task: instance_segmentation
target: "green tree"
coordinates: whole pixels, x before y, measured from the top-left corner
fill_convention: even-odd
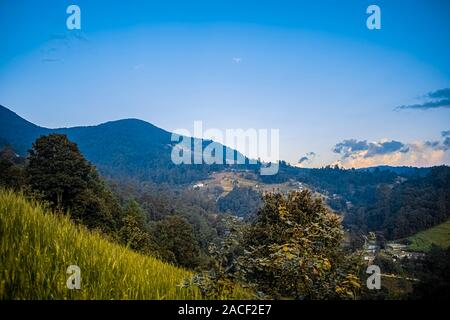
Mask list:
[[[43,200],[47,201],[53,209],[64,212],[69,211],[72,218],[92,228],[97,228],[109,232],[115,230],[120,220],[120,208],[113,194],[105,187],[96,170],[83,156],[75,143],[69,141],[65,135],[59,134],[51,134],[37,139],[29,153],[29,161],[26,171],[27,178],[31,191]]]
[[[260,207],[262,202],[261,199],[261,195],[256,191],[251,188],[247,187],[234,187],[232,191],[225,196],[218,199],[217,204],[218,209],[222,212],[227,213],[233,214],[237,216],[244,217],[248,217],[255,213]]]
[[[166,260],[185,267],[192,268],[198,266],[201,261],[199,244],[194,234],[194,230],[187,220],[182,217],[175,215],[164,218],[164,219],[155,224],[154,232],[161,255]]]
[[[243,287],[252,288],[257,297],[280,299],[288,298],[303,299],[354,299],[358,297],[361,286],[358,276],[361,270],[361,257],[346,253],[342,248],[343,234],[340,217],[330,211],[319,198],[315,198],[309,191],[295,191],[285,195],[277,193],[264,195],[264,205],[258,212],[252,223],[246,226],[235,224],[229,230],[229,234],[218,248],[213,248],[213,252],[219,252],[210,271],[195,275],[191,283],[197,285],[205,297],[218,297],[224,292],[233,291],[233,283],[238,283]]]
[[[360,287],[358,272],[358,260],[347,256],[341,247],[343,236],[340,217],[333,213],[326,207],[321,198],[314,197],[310,191],[306,190],[300,192],[294,191],[285,196],[281,194],[265,194],[264,199],[265,206],[258,212],[255,222],[247,229],[244,235],[243,245],[246,253],[241,257],[241,264],[244,268],[247,281],[255,286],[256,290],[275,298],[292,297],[299,299],[355,298]]]
[[[235,216],[229,215],[224,215],[221,219],[221,228],[226,235],[219,243],[211,243],[208,249],[210,259],[208,263],[209,269],[197,273],[190,279],[186,279],[185,283],[185,287],[194,286],[198,287],[204,299],[222,299],[232,295],[236,291],[248,286],[242,276],[246,270],[241,270],[239,258],[243,253],[242,242],[243,233],[245,228],[245,222]],[[248,290],[249,297],[252,290]]]
[[[29,183],[31,188],[41,193],[42,197],[54,207],[62,207],[66,208],[72,205],[76,196],[88,187],[89,180],[95,179],[95,174],[90,165],[80,153],[76,144],[69,141],[65,135],[57,134],[52,134],[47,136],[42,136],[35,141],[31,150],[29,150],[29,164],[27,168],[27,172]]]
[[[25,159],[16,155],[16,154],[12,148],[7,146],[0,150],[0,187],[10,188],[14,190],[18,190],[22,189],[25,185],[25,180],[24,167]]]
[[[145,217],[142,210],[138,204],[135,200],[130,200],[126,205],[124,209],[124,216],[122,222],[122,226],[120,230],[120,237],[123,243],[132,249],[138,251],[145,253],[149,253],[154,252],[154,241],[151,236],[148,229],[146,228]]]

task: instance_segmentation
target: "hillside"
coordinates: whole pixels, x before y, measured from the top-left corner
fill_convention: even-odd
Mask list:
[[[364,231],[381,231],[386,239],[391,240],[408,237],[439,224],[449,219],[450,197],[450,168],[446,166],[432,167],[430,171],[425,177],[415,176],[402,182],[398,181],[392,184],[380,184],[366,197],[361,196],[359,204],[355,202],[345,216],[343,224],[349,227],[357,227]]]
[[[51,130],[36,125],[22,118],[10,110],[0,105],[0,142],[2,145],[9,144],[14,147],[15,151],[21,155],[26,155],[27,151],[36,138],[42,135],[48,134]]]
[[[85,229],[74,225],[67,216],[56,216],[46,211],[41,205],[29,202],[19,195],[6,191],[0,191],[0,269],[0,299],[196,299],[201,297],[196,290],[176,287],[186,278],[190,276],[190,272],[164,263],[154,258],[133,252],[126,248],[109,242],[99,234],[91,233]],[[67,290],[66,285],[67,275],[66,270],[69,265],[78,265],[81,269],[82,282],[80,290]]]
[[[178,142],[171,141],[171,133],[142,120],[134,119],[126,119],[107,122],[100,125],[50,129],[38,126],[22,118],[10,110],[0,105],[0,148],[8,143],[19,155],[25,156],[35,140],[40,136],[56,133],[66,134],[71,141],[76,142],[85,157],[95,165],[103,175],[121,178],[126,177],[132,177],[144,181],[164,182],[171,184],[182,184],[205,178],[213,171],[218,170],[224,166],[212,165],[176,165],[172,163],[171,158],[172,146]],[[191,143],[203,143],[203,147],[209,144],[210,140],[201,141],[192,137]],[[227,148],[223,145],[224,159],[231,159],[226,152]],[[236,156],[237,151],[229,149]]]
[[[450,245],[450,220],[443,223],[426,230],[420,232],[408,238],[410,243],[408,249],[412,251],[421,251],[421,252],[430,250],[431,246],[434,245],[444,248],[448,248]]]
[[[336,211],[344,214],[344,226],[357,232],[382,231],[387,239],[403,238],[447,220],[449,173],[448,167],[423,168],[382,166],[358,170],[345,170],[335,167],[328,167],[312,169],[297,168],[282,161],[277,175],[265,176],[254,175],[259,171],[259,166],[243,165],[232,169],[246,169],[245,174],[241,170],[227,170],[230,166],[201,164],[197,165],[175,165],[171,160],[171,153],[175,142],[171,142],[171,133],[142,120],[132,119],[113,121],[94,126],[52,129],[40,127],[22,118],[8,109],[0,106],[0,146],[10,144],[16,152],[24,156],[37,137],[51,133],[62,133],[67,135],[70,140],[76,143],[84,156],[98,168],[102,176],[121,181],[126,180],[137,180],[141,182],[153,182],[157,184],[167,184],[172,187],[200,182],[211,187],[218,186],[214,191],[215,201],[218,194],[228,192],[235,186],[230,183],[236,179],[227,179],[225,175],[231,171],[253,178],[244,180],[246,186],[251,186],[263,191],[268,190],[298,189],[301,184],[325,196],[328,204]],[[192,138],[191,143],[201,142]],[[204,146],[211,141],[203,141]]]

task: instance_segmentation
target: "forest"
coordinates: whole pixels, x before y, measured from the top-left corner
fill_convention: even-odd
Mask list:
[[[21,194],[30,201],[36,201],[44,208],[58,215],[68,215],[71,221],[101,235],[108,241],[137,252],[194,271],[194,277],[185,279],[184,286],[198,288],[204,298],[230,297],[241,287],[256,296],[278,298],[286,297],[301,298],[356,298],[360,285],[358,278],[359,264],[348,259],[338,244],[343,234],[339,220],[324,204],[320,199],[314,199],[309,191],[293,193],[287,196],[276,194],[264,197],[265,204],[251,224],[239,221],[229,215],[216,213],[214,204],[192,195],[192,191],[168,190],[169,187],[150,185],[130,181],[117,183],[106,182],[83,156],[76,145],[61,134],[52,134],[37,138],[26,159],[19,157],[8,147],[1,152],[1,183],[3,187]],[[317,233],[306,233],[290,228],[294,225],[317,228]],[[323,233],[324,239],[318,242],[311,241],[318,233]],[[302,272],[291,273],[296,264],[302,265]],[[284,239],[278,236],[286,229]],[[326,281],[310,281],[314,278]],[[3,253],[2,262],[7,262]],[[310,259],[318,263],[311,264]],[[286,277],[282,282],[280,276]]]
[[[198,298],[215,299],[247,296],[260,299],[369,299],[381,297],[365,289],[364,264],[362,260],[362,243],[344,247],[344,238],[375,232],[378,238],[385,240],[403,238],[449,219],[449,168],[444,166],[425,171],[411,169],[401,173],[377,169],[369,171],[345,170],[337,167],[303,170],[282,165],[281,173],[288,179],[296,179],[308,185],[308,189],[287,192],[259,192],[247,187],[236,186],[224,196],[214,199],[182,184],[160,183],[131,176],[119,179],[101,175],[66,135],[54,133],[37,138],[26,157],[19,156],[10,145],[0,151],[0,186],[6,200],[12,192],[23,201],[34,203],[57,217],[66,216],[74,226],[80,226],[107,242],[135,253],[192,272],[179,279],[181,287],[198,293]],[[402,266],[404,271],[427,279],[423,270],[432,266],[426,262],[415,265]],[[417,286],[409,294],[413,297],[423,296],[424,286]],[[428,259],[438,260],[445,256],[436,248]],[[18,297],[24,294],[4,291],[3,296]],[[2,263],[8,264],[8,256],[3,253]],[[390,268],[390,262],[378,262]],[[269,185],[276,181],[265,181]],[[436,292],[447,290],[436,288]]]

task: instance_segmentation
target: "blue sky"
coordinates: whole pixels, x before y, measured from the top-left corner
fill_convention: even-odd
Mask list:
[[[185,128],[192,131],[194,120],[202,120],[204,128],[280,128],[281,158],[295,164],[303,157],[302,166],[319,166],[338,162],[347,167],[383,164],[425,166],[450,162],[447,132],[450,128],[449,92],[442,90],[450,86],[450,1],[315,1],[223,1],[32,1],[0,0],[0,103],[33,122],[46,127],[89,125],[122,118],[141,118],[167,130]],[[81,7],[81,31],[69,31],[66,27],[66,9],[71,3]],[[366,9],[371,3],[381,7],[381,30],[368,30]]]

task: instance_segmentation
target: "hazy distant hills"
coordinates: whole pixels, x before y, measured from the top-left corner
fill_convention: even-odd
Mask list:
[[[346,227],[357,231],[382,231],[388,239],[405,237],[443,222],[449,218],[450,198],[450,168],[446,166],[427,168],[381,166],[377,167],[353,170],[346,170],[336,167],[328,167],[313,169],[302,169],[291,166],[285,162],[281,162],[277,175],[263,176],[256,176],[255,184],[286,184],[298,188],[294,181],[300,182],[325,196],[328,204],[334,210],[345,215],[343,222]],[[171,141],[171,133],[144,121],[133,119],[114,121],[94,126],[52,129],[38,126],[22,118],[6,108],[0,106],[0,147],[9,143],[20,155],[25,156],[38,136],[61,132],[77,144],[86,158],[96,165],[103,175],[115,178],[135,178],[141,181],[149,181],[174,185],[191,183],[211,177],[211,172],[225,170],[225,165],[176,165],[170,160],[174,142]],[[254,203],[257,195],[245,189],[238,189],[228,201],[225,209],[234,208]],[[259,165],[242,165],[241,169],[245,168],[259,172]],[[197,139],[192,139],[193,143],[202,142]],[[211,141],[203,141],[204,146]]]
[[[11,145],[18,154],[25,156],[35,140],[40,136],[52,133],[62,133],[67,135],[70,140],[76,142],[84,156],[98,167],[104,175],[118,177],[133,177],[143,180],[150,180],[155,182],[180,183],[186,183],[206,178],[213,171],[221,170],[225,166],[213,165],[174,165],[170,158],[174,142],[171,141],[171,133],[142,120],[134,119],[127,119],[108,122],[98,125],[51,129],[36,125],[24,119],[7,108],[0,106],[0,148],[4,145]],[[270,183],[281,182],[305,173],[308,177],[314,174],[315,170],[303,169],[282,165],[278,175],[264,177],[263,181]],[[372,172],[378,169],[384,171],[390,171],[396,174],[413,174],[426,175],[430,170],[426,168],[378,166],[370,168],[358,169],[358,171]],[[257,171],[260,166],[242,166]],[[199,139],[193,139],[193,143],[198,143]],[[226,156],[226,147],[224,147],[224,159]],[[211,141],[203,141],[204,146]],[[232,150],[235,156],[238,151]]]
[[[94,126],[51,129],[38,126],[22,118],[7,108],[0,106],[0,146],[8,144],[12,146],[18,154],[25,156],[35,140],[40,136],[52,133],[59,133],[66,134],[70,140],[77,143],[82,153],[106,175],[136,177],[142,180],[151,180],[157,182],[180,183],[189,182],[205,178],[211,171],[221,169],[216,165],[174,165],[170,158],[174,142],[171,141],[171,133],[142,120],[132,119],[113,121]],[[204,146],[210,141],[203,141]]]
[[[415,175],[424,176],[430,172],[431,168],[427,167],[428,168],[420,168],[409,166],[395,166],[382,165],[378,166],[371,167],[365,168],[361,168],[357,170],[362,171],[374,172],[375,170],[384,171],[390,171],[400,175]]]

